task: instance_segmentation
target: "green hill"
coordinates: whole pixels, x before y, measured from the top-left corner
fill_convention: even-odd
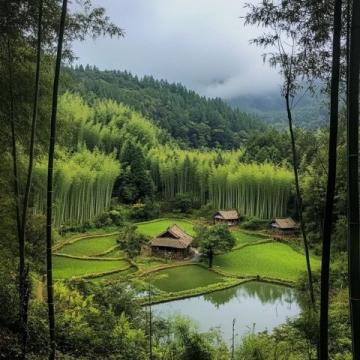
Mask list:
[[[177,142],[184,147],[200,148],[202,147],[230,149],[240,147],[251,133],[264,127],[261,121],[254,116],[233,108],[220,99],[208,99],[199,95],[193,91],[187,90],[182,84],[171,84],[163,80],[156,80],[151,76],[140,79],[128,72],[114,71],[102,71],[88,66],[84,67],[80,66],[76,68],[66,68],[70,80],[67,85],[68,89],[76,92],[89,101],[99,98],[104,99],[112,99],[127,105],[153,121],[159,127],[168,131]]]

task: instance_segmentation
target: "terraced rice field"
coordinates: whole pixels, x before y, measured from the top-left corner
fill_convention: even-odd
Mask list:
[[[190,235],[194,235],[194,231],[192,223],[188,221],[179,219],[160,219],[158,220],[140,223],[137,224],[137,228],[139,232],[150,237],[156,236],[167,229],[170,226],[174,224],[178,225],[182,229]]]
[[[99,260],[79,259],[75,259],[59,256],[53,256],[54,275],[54,279],[69,279],[73,277],[77,277],[84,276],[94,273],[98,273],[111,271],[120,269],[124,269],[128,267],[129,263],[123,260]]]
[[[131,267],[130,269],[114,273],[109,274],[94,278],[91,279],[91,282],[96,283],[100,283],[109,281],[123,281],[126,277],[126,276],[131,274],[135,272],[136,270],[136,268],[135,267]]]
[[[198,265],[187,265],[184,266],[166,269],[155,272],[149,277],[146,279],[153,285],[163,291],[170,292],[177,292],[206,286],[212,284],[222,282],[224,278],[217,274]]]
[[[71,244],[68,244],[59,249],[58,252],[74,256],[94,256],[100,254],[113,247],[118,243],[116,241],[119,235],[115,235],[86,238],[77,241]]]
[[[244,232],[237,230],[236,230],[232,232],[236,240],[236,247],[238,246],[242,246],[242,245],[255,243],[259,241],[263,241],[267,239],[264,237],[253,234],[244,233]]]
[[[261,276],[293,281],[303,272],[306,271],[305,258],[302,254],[298,253],[289,246],[281,243],[269,243],[259,245],[249,246],[242,249],[232,251],[221,255],[215,256],[214,261],[214,265],[219,267],[226,272],[237,274],[243,276]],[[321,266],[319,259],[313,257],[311,260],[313,269],[317,269]]]

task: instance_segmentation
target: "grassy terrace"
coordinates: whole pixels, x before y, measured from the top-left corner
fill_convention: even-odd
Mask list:
[[[194,225],[190,222],[186,220],[182,219],[160,219],[152,221],[140,223],[137,224],[139,232],[150,237],[154,237],[167,229],[170,225],[176,224],[180,227],[186,232],[191,235],[194,235],[194,231],[193,227]]]
[[[110,235],[112,236],[107,236],[86,238],[82,239],[70,244],[65,245],[57,251],[69,255],[78,256],[94,256],[104,252],[116,245],[116,240],[118,235]]]
[[[126,269],[129,265],[128,261],[120,260],[100,260],[78,259],[74,259],[65,257],[57,256],[53,256],[54,276],[55,279],[68,279],[74,277],[81,277],[95,273],[109,272],[115,270]]]
[[[287,245],[280,243],[268,243],[245,247],[245,248],[233,251],[220,255],[214,257],[214,265],[224,271],[243,276],[260,276],[293,281],[298,277],[300,273],[305,271],[305,259],[303,255],[297,252]],[[320,260],[312,258],[312,264],[314,270],[320,267]]]
[[[146,279],[159,289],[166,292],[178,292],[206,286],[213,284],[222,282],[224,278],[217,274],[198,265],[185,265],[187,266],[176,267],[157,271]]]
[[[125,280],[127,276],[128,276],[132,274],[136,271],[136,268],[134,267],[129,268],[129,269],[118,272],[107,274],[97,277],[91,279],[91,282],[95,283],[108,282],[115,282],[120,281],[120,282]]]
[[[238,229],[234,229],[233,233],[236,239],[235,248],[230,252],[214,256],[214,270],[218,270],[218,273],[196,264],[172,267],[175,264],[182,265],[174,260],[165,260],[144,256],[139,256],[131,262],[134,266],[130,267],[130,262],[123,260],[114,260],[109,258],[126,256],[119,248],[111,250],[116,244],[117,235],[87,237],[65,245],[56,252],[76,256],[87,256],[89,259],[80,259],[63,257],[54,255],[54,279],[69,279],[73,277],[84,277],[95,274],[102,274],[97,277],[91,277],[91,281],[98,283],[102,282],[125,281],[131,276],[149,282],[163,292],[156,301],[161,301],[195,295],[235,285],[240,281],[237,277],[264,277],[285,282],[294,281],[302,272],[306,271],[304,256],[287,244],[275,242],[262,236],[244,232]],[[193,224],[185,219],[165,218],[136,224],[139,231],[147,236],[152,237],[157,235],[173,224],[176,224],[190,234],[194,234]],[[312,256],[312,266],[314,270],[320,268],[320,261]],[[90,258],[110,250],[97,259]],[[120,272],[105,274],[117,270],[121,270]]]
[[[242,245],[252,244],[261,241],[265,241],[266,239],[267,238],[256,235],[242,232],[242,231],[237,230],[232,232],[236,240],[236,244],[235,247],[244,246]]]

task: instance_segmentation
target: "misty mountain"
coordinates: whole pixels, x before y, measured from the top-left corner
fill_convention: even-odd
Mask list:
[[[244,111],[255,114],[263,121],[278,128],[283,127],[287,125],[287,118],[285,106],[285,100],[281,97],[280,92],[271,92],[255,95],[244,95],[232,98],[227,100],[228,104],[234,108],[238,108]],[[325,126],[327,123],[327,109],[324,95],[320,94],[311,95],[309,92],[293,99],[293,107],[294,124],[298,127],[309,128],[317,128]]]

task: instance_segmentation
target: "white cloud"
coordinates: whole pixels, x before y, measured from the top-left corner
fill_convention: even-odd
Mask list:
[[[180,82],[203,95],[229,98],[239,95],[265,92],[277,88],[279,78],[275,70],[262,62],[262,51],[249,44],[249,40],[259,34],[259,29],[252,27],[244,27],[242,17],[245,13],[244,2],[236,0],[96,0],[94,3],[105,7],[112,20],[126,30],[125,39],[114,39],[102,38],[95,41],[90,40],[75,44],[75,50],[79,58],[79,63],[96,65],[100,68],[128,70],[140,76],[147,75],[166,79],[172,82]]]

